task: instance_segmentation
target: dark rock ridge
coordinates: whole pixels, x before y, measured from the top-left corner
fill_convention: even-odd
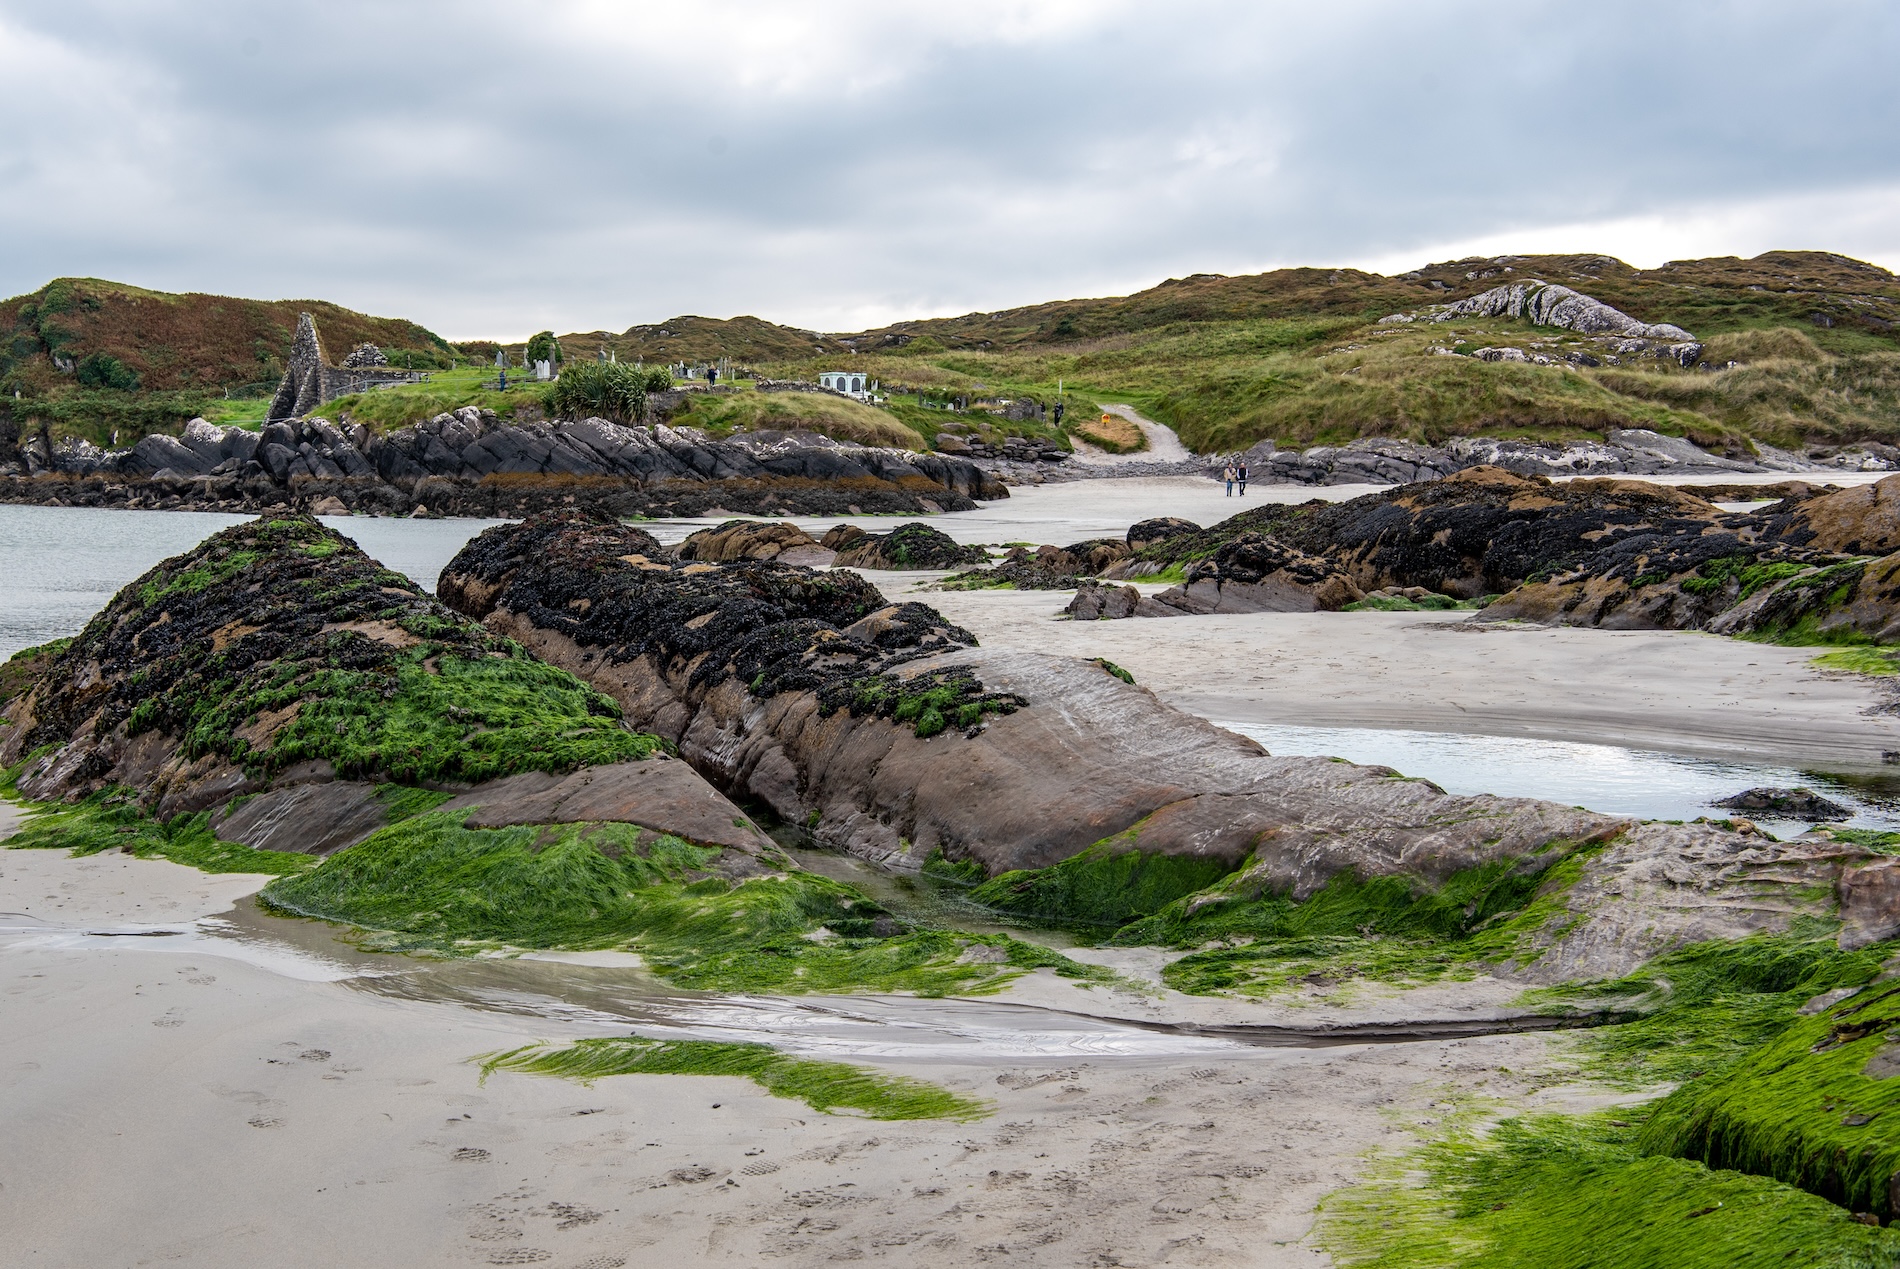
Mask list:
[[[1556,483],[1540,477],[1522,477],[1494,468],[1475,468],[1435,481],[1412,484],[1338,503],[1269,504],[1250,509],[1207,529],[1175,535],[1143,549],[1108,571],[1112,580],[1128,580],[1218,557],[1219,550],[1252,533],[1326,561],[1362,591],[1417,586],[1463,599],[1504,592],[1532,575],[1559,569],[1591,555],[1609,541],[1711,522],[1724,514],[1687,491],[1639,482],[1594,479]]]
[[[326,854],[352,846],[391,823],[422,789],[454,795],[454,809],[482,807],[485,825],[621,821],[724,849],[739,872],[764,867],[750,861],[773,848],[733,804],[649,737],[628,729],[613,701],[436,602],[311,518],[287,517],[241,524],[156,567],[124,590],[66,646],[27,659],[31,677],[13,686],[0,735],[0,766],[26,761],[17,784],[29,799],[71,801],[97,794],[134,802],[158,820],[205,811],[217,836],[260,848]]]
[[[912,513],[971,509],[975,498],[1007,497],[1007,489],[969,462],[944,456],[861,446],[804,433],[757,433],[716,441],[692,429],[625,427],[602,419],[522,425],[504,424],[494,414],[467,407],[385,436],[318,418],[272,423],[257,434],[193,420],[179,437],[150,435],[128,450],[103,451],[84,442],[67,442],[50,467],[30,451],[0,474],[0,501],[231,510],[313,506],[326,498],[360,514],[407,514],[417,507],[443,515],[514,515],[545,507],[585,504],[618,515],[700,515],[717,508],[756,514]]]
[[[1086,586],[1067,610],[1078,619],[1281,610],[1334,610],[1373,594],[1475,600],[1500,595],[1476,621],[1518,620],[1624,629],[1693,629],[1838,642],[1900,642],[1900,476],[1845,491],[1798,486],[1782,501],[1753,511],[1727,512],[1685,488],[1594,478],[1562,482],[1478,468],[1344,502],[1257,506],[1205,530],[1176,524],[1166,537],[1138,525],[1144,545],[1108,568],[1102,580],[1126,582],[1180,567],[1185,582],[1150,598],[1126,588]]]
[[[1247,532],[1221,544],[1211,556],[1186,564],[1184,582],[1150,598],[1141,596],[1130,587],[1114,588],[1097,586],[1081,589],[1066,611],[1075,619],[1084,620],[1130,616],[1153,617],[1231,613],[1336,611],[1365,597],[1361,588],[1323,556],[1312,555],[1261,533]]]
[[[1473,467],[1490,466],[1526,476],[1624,475],[1629,476],[1767,471],[1772,469],[1747,455],[1721,456],[1708,453],[1688,441],[1638,429],[1609,431],[1604,442],[1549,443],[1481,437],[1455,438],[1438,447],[1400,439],[1366,438],[1337,447],[1323,446],[1301,451],[1281,451],[1272,441],[1264,441],[1237,457],[1246,460],[1251,483],[1326,485],[1349,484],[1405,484],[1442,478]],[[1218,458],[1203,466],[1206,474],[1215,477],[1230,459]]]
[[[1254,743],[1168,706],[1098,661],[984,649],[924,605],[890,606],[860,578],[759,562],[656,568],[622,526],[564,513],[488,530],[442,574],[444,600],[587,679],[622,703],[631,722],[675,741],[682,756],[726,792],[760,801],[825,842],[872,860],[915,869],[937,852],[996,874],[1056,864],[1091,846],[1217,861],[1236,870],[1222,886],[1227,898],[1272,891],[1304,900],[1338,875],[1406,876],[1429,888],[1460,870],[1491,863],[1534,872],[1590,843],[1612,843],[1589,858],[1534,972],[1548,977],[1620,972],[1673,943],[1783,927],[1791,914],[1814,906],[1799,887],[1832,888],[1864,853],[1827,843],[1783,843],[1703,825],[1646,825],[1522,798],[1456,797],[1382,767],[1268,754]]]
[[[1476,620],[1516,620],[1617,629],[1703,629],[1722,634],[1788,637],[1813,642],[1900,642],[1900,519],[1892,511],[1900,496],[1900,476],[1873,485],[1794,498],[1751,512],[1690,514],[1652,524],[1648,532],[1614,537],[1588,553],[1559,562],[1502,596]]]
[[[1117,539],[1090,539],[1063,547],[1045,545],[1032,549],[1020,544],[1011,546],[1002,558],[989,567],[970,569],[947,577],[942,584],[943,589],[975,589],[1007,585],[1020,590],[1074,590],[1080,583],[1095,578],[1133,553],[1127,542]]]

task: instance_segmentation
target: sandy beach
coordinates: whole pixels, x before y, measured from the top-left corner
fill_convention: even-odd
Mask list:
[[[1406,1148],[1456,1104],[1518,1109],[1600,1096],[1562,1083],[1568,1039],[1540,1033],[1328,1047],[1263,1047],[1143,1030],[1137,1052],[1117,1051],[1111,1022],[1296,1024],[1489,1018],[1510,1004],[1517,987],[1496,980],[1261,1002],[1183,997],[1158,985],[1167,951],[1079,950],[1075,956],[1119,970],[1128,987],[1084,989],[1039,971],[998,998],[1071,1028],[1034,1055],[963,1032],[954,1003],[906,1002],[905,1024],[964,1040],[933,1056],[864,1056],[789,1035],[788,1047],[877,1065],[988,1100],[992,1113],[973,1122],[884,1122],[818,1113],[736,1078],[613,1076],[591,1086],[525,1073],[482,1076],[470,1058],[534,1041],[629,1032],[604,1014],[430,998],[427,964],[355,952],[309,922],[220,921],[268,878],[206,875],[167,862],[0,849],[0,1114],[9,1146],[0,1162],[0,1266],[545,1265],[581,1269],[657,1264],[924,1264],[1324,1266],[1315,1207],[1360,1176],[1371,1153]],[[1543,737],[1775,761],[1875,768],[1900,735],[1872,680],[1815,670],[1814,652],[1691,634],[1471,627],[1453,613],[1272,614],[1080,623],[1057,620],[1066,592],[925,592],[933,574],[868,574],[888,595],[930,602],[989,645],[1110,658],[1164,699],[1213,719]],[[1240,508],[1207,481],[1156,478],[1045,486],[940,525],[964,541],[1072,542],[1163,513],[1210,523]],[[1280,486],[1254,492],[1285,502],[1355,493]],[[375,974],[412,975],[417,990],[395,991]],[[15,811],[0,802],[0,837],[11,831]]]
[[[1327,1261],[1308,1239],[1318,1201],[1353,1178],[1365,1151],[1404,1143],[1409,1128],[1432,1125],[1448,1098],[1522,1096],[1541,1061],[1551,1041],[1537,1035],[1315,1049],[1220,1048],[1167,1057],[905,1063],[891,1068],[987,1098],[995,1111],[977,1122],[877,1122],[815,1113],[735,1078],[620,1076],[592,1085],[503,1072],[482,1083],[470,1056],[546,1037],[616,1033],[614,1028],[383,998],[340,981],[312,981],[199,946],[171,952],[162,938],[121,939],[125,949],[35,947],[24,926],[101,929],[214,915],[264,878],[213,878],[167,863],[20,851],[0,853],[5,989],[0,1002],[0,1113],[9,1141],[0,1169],[0,1264],[47,1266],[546,1265],[578,1269],[661,1263],[935,1264],[1315,1266]],[[1012,995],[1086,1009],[1092,994],[1040,977]]]
[[[1057,619],[1071,592],[923,591],[917,574],[868,573],[885,592],[929,602],[991,646],[1034,648],[1071,655],[1107,657],[1172,704],[1213,719],[1316,726],[1393,728],[1584,741],[1689,754],[1878,768],[1886,751],[1900,750],[1900,716],[1873,710],[1887,699],[1875,680],[1814,667],[1820,649],[1768,645],[1682,631],[1627,632],[1470,623],[1460,613],[1268,613],[1076,623]]]

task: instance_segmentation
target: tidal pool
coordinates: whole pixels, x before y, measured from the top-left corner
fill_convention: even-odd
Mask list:
[[[1806,787],[1854,810],[1844,826],[1900,830],[1900,772],[1815,772],[1773,765],[1717,760],[1589,743],[1392,729],[1298,727],[1214,719],[1219,725],[1257,740],[1274,754],[1339,757],[1357,763],[1387,765],[1408,776],[1426,778],[1452,794],[1490,794],[1544,799],[1601,812],[1667,821],[1746,814],[1714,807],[1713,802],[1755,786]],[[1807,830],[1808,823],[1745,815],[1781,838]]]

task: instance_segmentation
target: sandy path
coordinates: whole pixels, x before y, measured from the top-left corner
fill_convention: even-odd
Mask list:
[[[1454,614],[1408,613],[1249,614],[1082,623],[1054,620],[1070,593],[978,591],[918,593],[989,646],[1029,648],[1061,654],[1108,657],[1168,701],[1206,717],[1307,726],[1382,727],[1596,742],[1690,754],[1803,764],[1880,766],[1883,751],[1900,750],[1900,718],[1868,712],[1879,690],[1865,677],[1818,671],[1810,663],[1821,649],[1776,647],[1690,632],[1622,632],[1518,626],[1466,626]],[[917,574],[867,573],[890,596],[921,585]]]
[[[1091,466],[1115,466],[1133,463],[1174,462],[1186,461],[1194,457],[1171,428],[1142,416],[1130,406],[1119,404],[1103,404],[1103,410],[1133,423],[1147,438],[1147,449],[1127,454],[1113,454],[1082,441],[1077,440],[1074,461]]]
[[[593,1086],[505,1073],[481,1085],[468,1056],[540,1037],[582,1033],[585,1026],[383,999],[341,984],[292,980],[253,965],[142,941],[124,951],[21,950],[0,940],[0,1112],[9,1148],[0,1155],[0,1214],[9,1264],[254,1266],[545,1264],[562,1269],[654,1264],[875,1262],[929,1264],[1316,1266],[1326,1262],[1305,1240],[1318,1199],[1351,1179],[1365,1150],[1395,1143],[1449,1090],[1507,1096],[1519,1087],[1497,1069],[1534,1070],[1548,1042],[1535,1036],[1317,1050],[1251,1050],[1169,1059],[909,1065],[902,1070],[991,1098],[997,1111],[978,1123],[882,1123],[818,1114],[733,1079],[617,1076]],[[82,911],[92,921],[215,912],[222,899],[198,873],[160,861],[129,867],[41,852],[0,853],[0,909],[50,919]],[[1039,983],[1024,996],[1070,993],[1062,984]]]

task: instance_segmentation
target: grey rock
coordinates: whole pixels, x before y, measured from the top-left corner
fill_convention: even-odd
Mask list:
[[[1609,334],[1674,342],[1694,340],[1688,331],[1670,324],[1645,324],[1597,300],[1565,286],[1532,280],[1499,286],[1474,297],[1444,306],[1431,316],[1434,321],[1446,321],[1461,317],[1507,317],[1529,319],[1534,325],[1559,327],[1586,334]]]

